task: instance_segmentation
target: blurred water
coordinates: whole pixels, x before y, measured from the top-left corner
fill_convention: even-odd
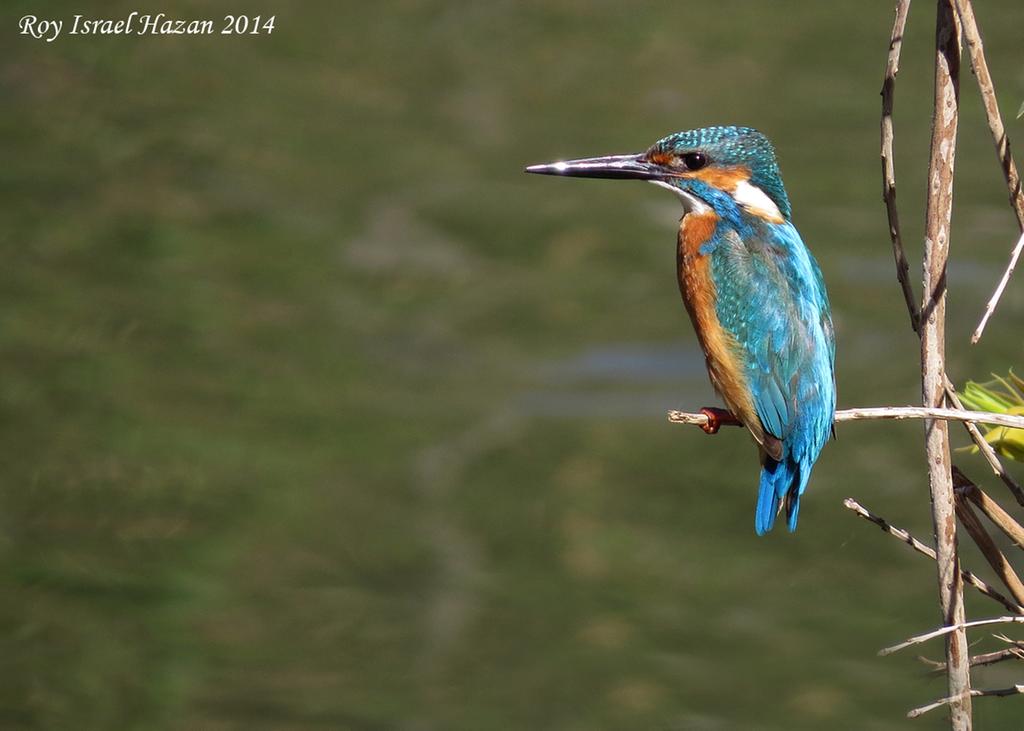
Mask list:
[[[667,405],[688,398],[709,398],[703,355],[696,344],[607,343],[554,362],[541,364],[537,371],[541,384],[522,393],[514,400],[517,408],[531,415],[545,417],[619,419],[648,419],[664,415]]]
[[[712,436],[665,423],[665,410],[715,404],[673,277],[677,203],[650,185],[532,178],[520,172],[526,162],[641,149],[671,130],[717,123],[754,124],[775,140],[797,224],[825,271],[837,325],[840,406],[910,403],[919,397],[918,349],[901,304],[878,188],[878,95],[892,14],[891,3],[421,2],[246,7],[278,18],[272,37],[68,38],[46,45],[13,35],[17,16],[42,9],[15,2],[0,60],[0,85],[11,104],[0,125],[4,134],[0,393],[3,463],[0,557],[6,590],[0,726],[13,729],[875,729],[905,728],[905,710],[945,694],[911,657],[876,658],[875,650],[937,622],[931,566],[840,508],[848,494],[925,539],[931,533],[919,424],[845,424],[816,467],[796,535],[753,536],[757,449],[739,429]],[[950,371],[958,382],[1020,363],[1024,294],[1012,284],[980,347],[966,341],[1003,266],[1015,231],[972,80],[965,70],[950,285]],[[914,6],[897,91],[897,165],[904,234],[912,260],[919,256],[931,81],[932,9]],[[1012,137],[1024,130],[1008,116],[1024,95],[1018,44],[1024,5],[1002,0],[977,9]],[[1019,707],[1011,700],[975,704],[979,728],[1015,728]],[[46,13],[113,15],[133,8],[53,2]],[[980,687],[1017,683],[1012,665],[977,670]],[[184,18],[214,11],[178,1],[158,10]],[[979,481],[989,474],[979,459],[956,455]],[[971,596],[973,617],[994,611]],[[913,724],[943,727],[940,713]]]

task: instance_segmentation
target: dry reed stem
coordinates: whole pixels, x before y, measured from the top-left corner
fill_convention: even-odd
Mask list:
[[[955,510],[961,524],[965,528],[980,550],[987,561],[1018,604],[1024,604],[1024,585],[1002,552],[996,545],[972,509],[966,497],[956,495]]]
[[[936,16],[934,80],[934,100],[927,189],[920,335],[921,339],[922,406],[934,408],[942,406],[945,400],[945,336],[947,265],[949,256],[955,158],[959,112],[960,28],[952,0],[938,0]],[[956,627],[964,624],[963,586],[959,564],[948,424],[945,420],[925,419],[925,447],[934,534],[936,538],[936,561],[939,602],[944,624]],[[969,654],[965,629],[959,627],[946,635],[945,655],[951,727],[954,731],[970,731],[972,725],[971,712]]]
[[[1024,548],[1024,528],[1008,513],[973,482],[957,488],[958,493],[963,495],[976,505],[990,521],[997,527],[1019,548]]]

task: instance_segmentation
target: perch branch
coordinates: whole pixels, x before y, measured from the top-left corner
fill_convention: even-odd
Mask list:
[[[1020,506],[1024,506],[1024,490],[1002,465],[993,447],[986,440],[974,423],[970,422],[964,422],[964,426],[988,463],[1014,496]],[[947,377],[945,387],[947,399],[958,409],[963,410],[963,405],[952,383]]]
[[[885,532],[910,546],[910,547],[933,560],[937,557],[934,549],[921,542],[907,531],[892,525],[884,519],[872,513],[851,498],[846,498],[843,504],[848,509],[877,526]],[[1024,614],[1024,606],[1018,605],[969,571],[962,569],[961,574],[963,581],[972,586],[981,593],[998,602],[1010,611],[1020,614]]]
[[[898,71],[904,32],[911,0],[897,0],[895,18],[891,35],[883,85],[881,90],[882,102],[881,131],[881,155],[883,186],[883,193],[898,278],[914,331],[919,332],[920,313],[909,277],[909,265],[906,257],[901,235],[897,208],[893,145],[894,131],[893,120],[895,81]]]
[[[985,423],[1013,428],[1024,428],[1024,416],[958,409],[906,406],[904,407],[870,407],[854,408],[836,411],[834,421],[837,423],[850,421],[886,419],[891,420],[921,419]],[[667,413],[668,422],[695,425],[703,428],[709,423],[708,416],[704,413],[697,413],[672,410]],[[731,425],[740,425],[738,421],[722,421],[721,423]]]
[[[966,629],[985,625],[1009,623],[1024,623],[1024,616],[1017,615],[1015,616],[1006,616],[968,622],[964,622],[938,628],[934,630],[911,637],[903,642],[879,651],[879,656],[886,656],[913,645],[956,632],[961,632]]]
[[[1002,697],[1020,694],[1024,693],[1024,685],[1016,685],[1008,688],[996,689],[970,689],[967,693],[972,697]],[[907,713],[907,718],[916,718],[932,710],[951,703],[955,700],[959,700],[962,696],[944,698],[929,704],[913,709]]]

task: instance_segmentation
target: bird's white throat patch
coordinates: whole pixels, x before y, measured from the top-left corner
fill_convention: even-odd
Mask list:
[[[685,212],[690,213],[701,214],[709,212],[711,208],[706,202],[691,193],[661,180],[649,180],[649,182],[673,192],[681,201]]]
[[[731,192],[731,196],[737,204],[748,212],[774,223],[782,223],[784,219],[778,207],[764,191],[747,180],[739,180]],[[702,199],[690,192],[662,180],[650,180],[649,182],[673,192],[681,201],[686,213],[702,214],[711,210],[710,206]]]
[[[736,203],[750,212],[772,222],[782,223],[784,219],[778,207],[764,191],[747,180],[742,180],[737,183],[735,188],[732,192],[732,196]]]

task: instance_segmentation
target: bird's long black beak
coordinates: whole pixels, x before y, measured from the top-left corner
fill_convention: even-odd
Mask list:
[[[645,159],[644,154],[627,154],[585,158],[534,165],[525,168],[525,172],[539,174],[594,178],[651,180],[664,177],[665,170]]]

